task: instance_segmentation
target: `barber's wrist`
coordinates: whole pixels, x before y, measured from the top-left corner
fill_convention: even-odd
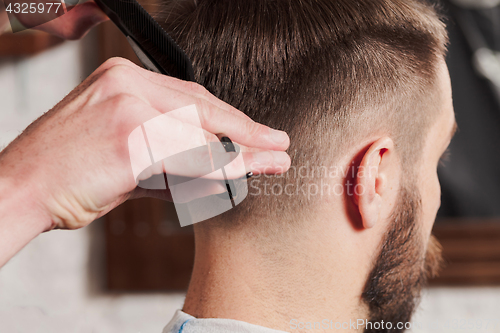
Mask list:
[[[18,180],[0,176],[0,268],[33,239],[41,233],[50,229],[51,225],[50,220],[47,215],[42,210],[40,205],[35,198],[29,186],[21,186]]]
[[[48,213],[45,210],[43,203],[43,199],[36,188],[38,184],[32,184],[28,182],[14,180],[12,179],[7,179],[0,177],[0,202],[7,202],[12,211],[17,214],[23,211],[25,216],[30,216],[32,225],[36,224],[38,229],[44,231],[52,229],[53,226]]]

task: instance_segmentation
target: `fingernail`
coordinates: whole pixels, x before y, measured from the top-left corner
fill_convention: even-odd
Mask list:
[[[270,136],[273,141],[278,144],[281,144],[288,140],[288,136],[285,131],[275,130],[271,129],[271,133]]]

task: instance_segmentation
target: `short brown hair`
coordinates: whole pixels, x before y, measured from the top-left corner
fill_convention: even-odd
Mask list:
[[[430,122],[438,112],[434,87],[438,60],[444,54],[447,40],[445,28],[432,6],[422,1],[410,0],[165,0],[164,8],[157,16],[165,29],[186,52],[193,62],[197,82],[206,87],[211,93],[242,111],[256,121],[287,132],[291,139],[289,151],[293,168],[334,164],[349,147],[369,134],[379,131],[390,132],[407,168],[418,161]],[[250,187],[248,198],[234,209],[220,217],[231,218],[233,224],[248,217],[268,220],[272,218],[296,219],[299,212],[305,212],[313,203],[305,195],[288,195],[254,196]],[[298,185],[316,180],[303,178],[293,171],[284,177],[266,178],[268,185],[293,183]]]

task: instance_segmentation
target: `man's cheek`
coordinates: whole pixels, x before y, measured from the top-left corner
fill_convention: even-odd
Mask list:
[[[428,177],[424,183],[424,188],[422,192],[422,202],[423,218],[424,230],[427,237],[429,236],[434,223],[436,218],[437,213],[441,203],[441,190],[440,185],[437,174],[435,171],[433,177]]]
[[[433,182],[434,186],[433,195],[434,211],[433,220],[435,220],[438,211],[441,205],[441,188],[439,180],[437,173],[434,173],[434,180]]]

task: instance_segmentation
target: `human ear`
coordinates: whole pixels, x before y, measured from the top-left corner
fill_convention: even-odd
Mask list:
[[[394,176],[395,170],[399,165],[396,160],[393,141],[388,137],[383,137],[372,143],[364,154],[357,170],[355,182],[354,200],[358,207],[364,229],[374,227],[379,220],[386,193],[389,187],[388,181]]]

